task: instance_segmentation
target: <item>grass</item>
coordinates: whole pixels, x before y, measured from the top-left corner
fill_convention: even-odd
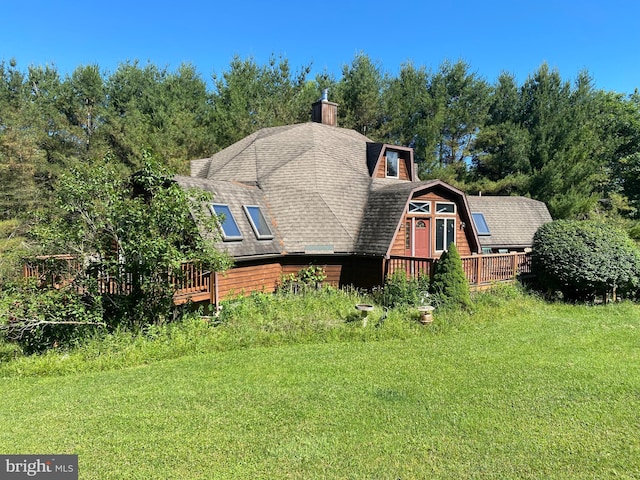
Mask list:
[[[202,330],[199,338],[186,339],[173,353],[139,353],[139,359],[97,367],[90,364],[76,373],[62,368],[24,375],[5,366],[1,385],[0,450],[5,453],[78,453],[82,479],[215,478],[558,478],[640,478],[640,307],[629,303],[593,307],[547,304],[534,298],[506,292],[476,297],[474,315],[437,314],[434,326],[423,327],[401,315],[389,317],[380,328],[362,326],[356,321],[329,326],[331,318],[350,318],[345,306],[327,314],[315,311],[320,320],[312,326],[297,325],[284,314],[280,326],[273,322],[271,305],[262,303],[263,315]],[[143,339],[136,339],[129,351],[144,351]],[[255,312],[255,302],[250,306],[235,305],[238,312]],[[158,332],[153,341],[165,345],[164,332]],[[259,332],[267,331],[275,336],[268,342]]]

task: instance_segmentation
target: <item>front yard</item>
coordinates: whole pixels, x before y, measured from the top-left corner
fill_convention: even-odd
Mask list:
[[[124,368],[27,378],[7,368],[1,382],[0,451],[6,453],[78,453],[81,479],[216,478],[533,478],[639,478],[640,466],[640,307],[628,303],[593,307],[550,305],[527,297],[476,304],[476,313],[454,322],[437,316],[434,326],[414,328],[395,338],[359,337],[253,346],[246,343],[225,351],[201,346],[182,357],[158,361],[143,361]],[[352,324],[337,328],[362,329],[361,325]]]

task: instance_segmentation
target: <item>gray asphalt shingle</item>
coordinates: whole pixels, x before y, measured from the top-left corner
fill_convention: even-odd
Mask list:
[[[540,226],[553,220],[552,219],[545,204],[539,201],[524,197],[510,196],[466,196],[472,212],[483,213],[491,234],[479,236],[480,246],[494,248],[522,248],[531,246],[534,234]]]

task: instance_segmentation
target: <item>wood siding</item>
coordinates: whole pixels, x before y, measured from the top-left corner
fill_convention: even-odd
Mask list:
[[[263,291],[269,293],[274,292],[282,274],[282,265],[278,262],[271,262],[271,263],[248,265],[242,265],[234,267],[223,273],[218,274],[218,281],[217,288],[219,301],[229,297],[241,295],[248,295],[254,291]]]
[[[399,172],[398,180],[413,180],[411,172],[412,172],[411,164],[412,160],[410,153],[411,152],[392,149],[398,152],[399,156]],[[383,154],[379,161],[375,172],[374,173],[374,178],[386,178],[386,158]]]
[[[430,218],[431,240],[431,257],[438,258],[442,252],[435,252],[435,230],[436,226],[435,221],[436,218],[455,218],[455,226],[456,246],[461,256],[467,256],[473,253],[470,246],[470,242],[468,236],[472,231],[472,226],[467,221],[462,219],[460,214],[463,207],[460,202],[453,199],[442,196],[435,192],[430,192],[410,199],[413,201],[427,201],[431,202],[431,213],[427,214],[421,213],[411,214],[406,211],[396,233],[390,249],[390,255],[395,256],[405,256],[406,229],[407,221],[411,222],[415,218]],[[456,214],[435,214],[435,202],[452,202],[456,204]],[[465,229],[461,228],[462,222],[465,222]]]

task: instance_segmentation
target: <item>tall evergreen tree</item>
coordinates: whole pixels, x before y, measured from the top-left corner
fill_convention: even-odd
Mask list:
[[[295,74],[291,71],[288,61],[284,59],[277,60],[272,57],[268,66],[258,66],[253,59],[242,60],[236,56],[231,63],[230,69],[219,76],[214,76],[212,124],[219,148],[223,148],[245,137],[261,128],[295,123],[310,120],[310,104],[319,97],[319,93],[315,87],[306,81],[311,67],[305,67]]]
[[[475,73],[471,72],[468,64],[462,61],[456,63],[444,62],[432,80],[430,87],[431,94],[437,106],[440,130],[436,153],[438,162],[441,166],[452,166],[461,171],[466,171],[465,162],[470,158],[472,141],[486,122],[488,114],[488,103],[489,85]]]
[[[496,86],[492,89],[489,99],[489,117],[485,126],[478,134],[472,143],[473,163],[476,178],[481,178],[494,182],[510,177],[514,180],[519,177],[530,175],[531,169],[529,158],[531,147],[531,139],[528,131],[522,126],[521,97],[519,89],[512,74],[503,73],[498,78]],[[504,187],[508,182],[502,182]]]
[[[340,105],[339,114],[342,127],[353,129],[375,140],[379,138],[382,119],[382,94],[385,79],[380,66],[363,53],[358,53],[350,65],[344,65],[342,72],[342,78],[337,86],[336,100]]]
[[[420,167],[420,172],[426,174],[433,169],[434,154],[438,140],[438,122],[436,118],[437,109],[429,91],[430,75],[424,67],[417,68],[413,64],[409,63],[402,66],[398,76],[390,79],[387,88],[383,91],[384,113],[383,132],[388,143],[410,146],[414,149],[415,160]]]

